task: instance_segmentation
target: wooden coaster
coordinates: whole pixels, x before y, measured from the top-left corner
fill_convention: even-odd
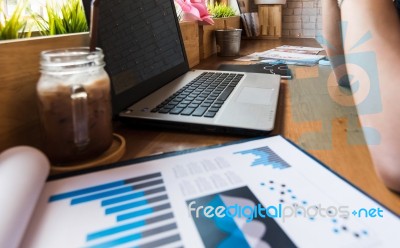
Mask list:
[[[87,160],[77,163],[68,164],[61,166],[51,166],[51,173],[54,174],[64,172],[68,172],[85,169],[97,166],[116,162],[124,155],[126,147],[126,143],[124,138],[120,135],[113,133],[113,142],[109,149],[99,156],[91,160]]]

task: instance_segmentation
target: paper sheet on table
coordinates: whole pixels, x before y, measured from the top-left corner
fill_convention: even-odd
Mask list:
[[[93,247],[154,247],[162,245],[166,247],[328,247],[393,247],[400,243],[400,219],[387,209],[361,192],[282,137],[272,137],[241,142],[229,145],[175,154],[167,154],[129,162],[114,168],[51,181],[46,184],[24,240],[23,247]],[[366,217],[362,209],[375,209],[375,218]],[[220,212],[225,209],[237,209],[236,214],[225,212]]]
[[[47,159],[42,153],[35,149],[28,147],[16,147],[5,151],[0,156],[0,204],[1,208],[0,221],[0,247],[9,248],[18,247],[32,214],[49,172],[49,163]]]

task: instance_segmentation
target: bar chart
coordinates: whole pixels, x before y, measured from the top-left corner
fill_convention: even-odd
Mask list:
[[[285,169],[291,167],[291,166],[273,151],[268,147],[259,147],[261,148],[257,148],[238,152],[237,152],[233,154],[238,154],[245,155],[250,154],[256,156],[256,157],[252,163],[251,166],[260,166],[258,165],[266,166],[270,166],[274,169]]]
[[[122,245],[128,245],[131,247],[141,247],[148,248],[171,244],[178,244],[181,239],[178,230],[174,217],[161,173],[155,173],[147,175],[120,180],[78,189],[50,196],[48,200],[48,204],[54,204],[61,201],[66,202],[72,208],[89,204],[98,204],[100,209],[105,217],[111,216],[115,218],[114,225],[96,230],[90,230],[85,234],[86,242],[85,247],[95,248],[112,247],[118,247]]]

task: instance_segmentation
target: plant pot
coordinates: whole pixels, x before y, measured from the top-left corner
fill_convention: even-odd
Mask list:
[[[220,56],[238,56],[240,51],[240,47],[241,35],[242,30],[240,29],[223,29],[219,30],[215,30],[216,41],[217,47],[217,55]]]
[[[232,16],[234,17],[218,18],[214,18],[214,25],[204,25],[203,23],[199,23],[199,53],[200,59],[205,59],[216,53],[217,53],[217,49],[215,35],[214,31],[218,29],[223,29],[226,21],[227,27],[239,29],[240,27],[240,16]]]

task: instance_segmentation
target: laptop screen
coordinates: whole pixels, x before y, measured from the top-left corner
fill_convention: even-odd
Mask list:
[[[113,112],[116,114],[189,70],[183,43],[180,33],[179,24],[175,12],[174,0],[101,0],[99,8],[98,46],[102,48],[105,55],[106,69],[111,79],[113,103]],[[83,0],[88,21],[90,18],[90,0]]]

